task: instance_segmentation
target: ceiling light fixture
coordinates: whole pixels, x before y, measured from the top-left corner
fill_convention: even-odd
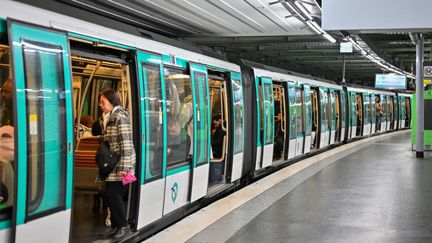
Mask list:
[[[313,18],[310,14],[308,10],[304,7],[302,3],[298,1],[295,1],[294,3],[301,12],[305,15],[307,19],[312,20],[313,20]]]

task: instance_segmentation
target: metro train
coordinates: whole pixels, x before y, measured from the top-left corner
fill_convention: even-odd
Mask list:
[[[410,127],[411,111],[411,94],[369,88],[339,85],[331,81],[312,77],[244,60],[228,61],[135,35],[17,2],[3,0],[0,10],[0,82],[1,88],[0,111],[0,180],[0,242],[77,242],[81,233],[73,228],[84,229],[75,215],[91,213],[76,205],[90,199],[80,194],[98,194],[101,185],[94,182],[97,172],[94,156],[97,146],[97,138],[85,132],[89,125],[84,120],[96,120],[101,114],[97,101],[99,92],[106,88],[116,89],[122,97],[122,104],[130,112],[137,155],[136,174],[138,181],[129,186],[129,192],[125,202],[129,222],[137,241],[145,238],[189,213],[277,169],[316,153],[355,139]],[[216,158],[211,142],[214,116],[224,132],[220,153]],[[168,151],[173,142],[186,145],[189,138],[190,142],[185,148],[186,153],[173,157]],[[170,130],[173,123],[180,124],[183,136],[173,139]],[[376,121],[376,100],[381,102],[381,121]]]

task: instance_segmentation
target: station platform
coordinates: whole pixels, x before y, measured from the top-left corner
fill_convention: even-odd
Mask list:
[[[411,149],[410,131],[402,131],[359,140],[333,149],[291,165],[244,188],[226,197],[191,215],[149,239],[145,242],[364,242],[432,242],[432,208],[430,203],[432,198],[432,156],[426,153],[424,159],[417,159]]]

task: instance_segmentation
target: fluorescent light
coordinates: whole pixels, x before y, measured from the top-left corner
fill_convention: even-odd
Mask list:
[[[314,21],[310,21],[313,26],[320,32],[324,32],[320,26],[315,22]]]
[[[312,16],[310,15],[308,10],[300,3],[302,2],[296,1],[294,3],[306,17],[307,19],[312,20],[313,20]]]
[[[324,32],[323,35],[323,37],[330,41],[330,42],[335,43],[336,41],[336,39],[332,37],[332,36],[327,33]]]
[[[301,20],[306,21],[306,18],[305,18],[291,5],[292,4],[286,1],[282,1],[282,4],[284,4],[290,9],[291,13],[295,13],[293,14],[295,15],[301,19]]]
[[[311,21],[306,21],[306,24],[314,31],[318,34],[322,34],[321,33],[320,29],[318,29],[315,27],[316,26],[312,24],[315,22]]]

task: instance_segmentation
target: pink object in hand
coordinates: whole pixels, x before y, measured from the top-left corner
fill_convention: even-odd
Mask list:
[[[127,172],[127,174],[122,177],[122,184],[125,185],[126,185],[133,182],[137,180],[135,176],[129,172]]]

